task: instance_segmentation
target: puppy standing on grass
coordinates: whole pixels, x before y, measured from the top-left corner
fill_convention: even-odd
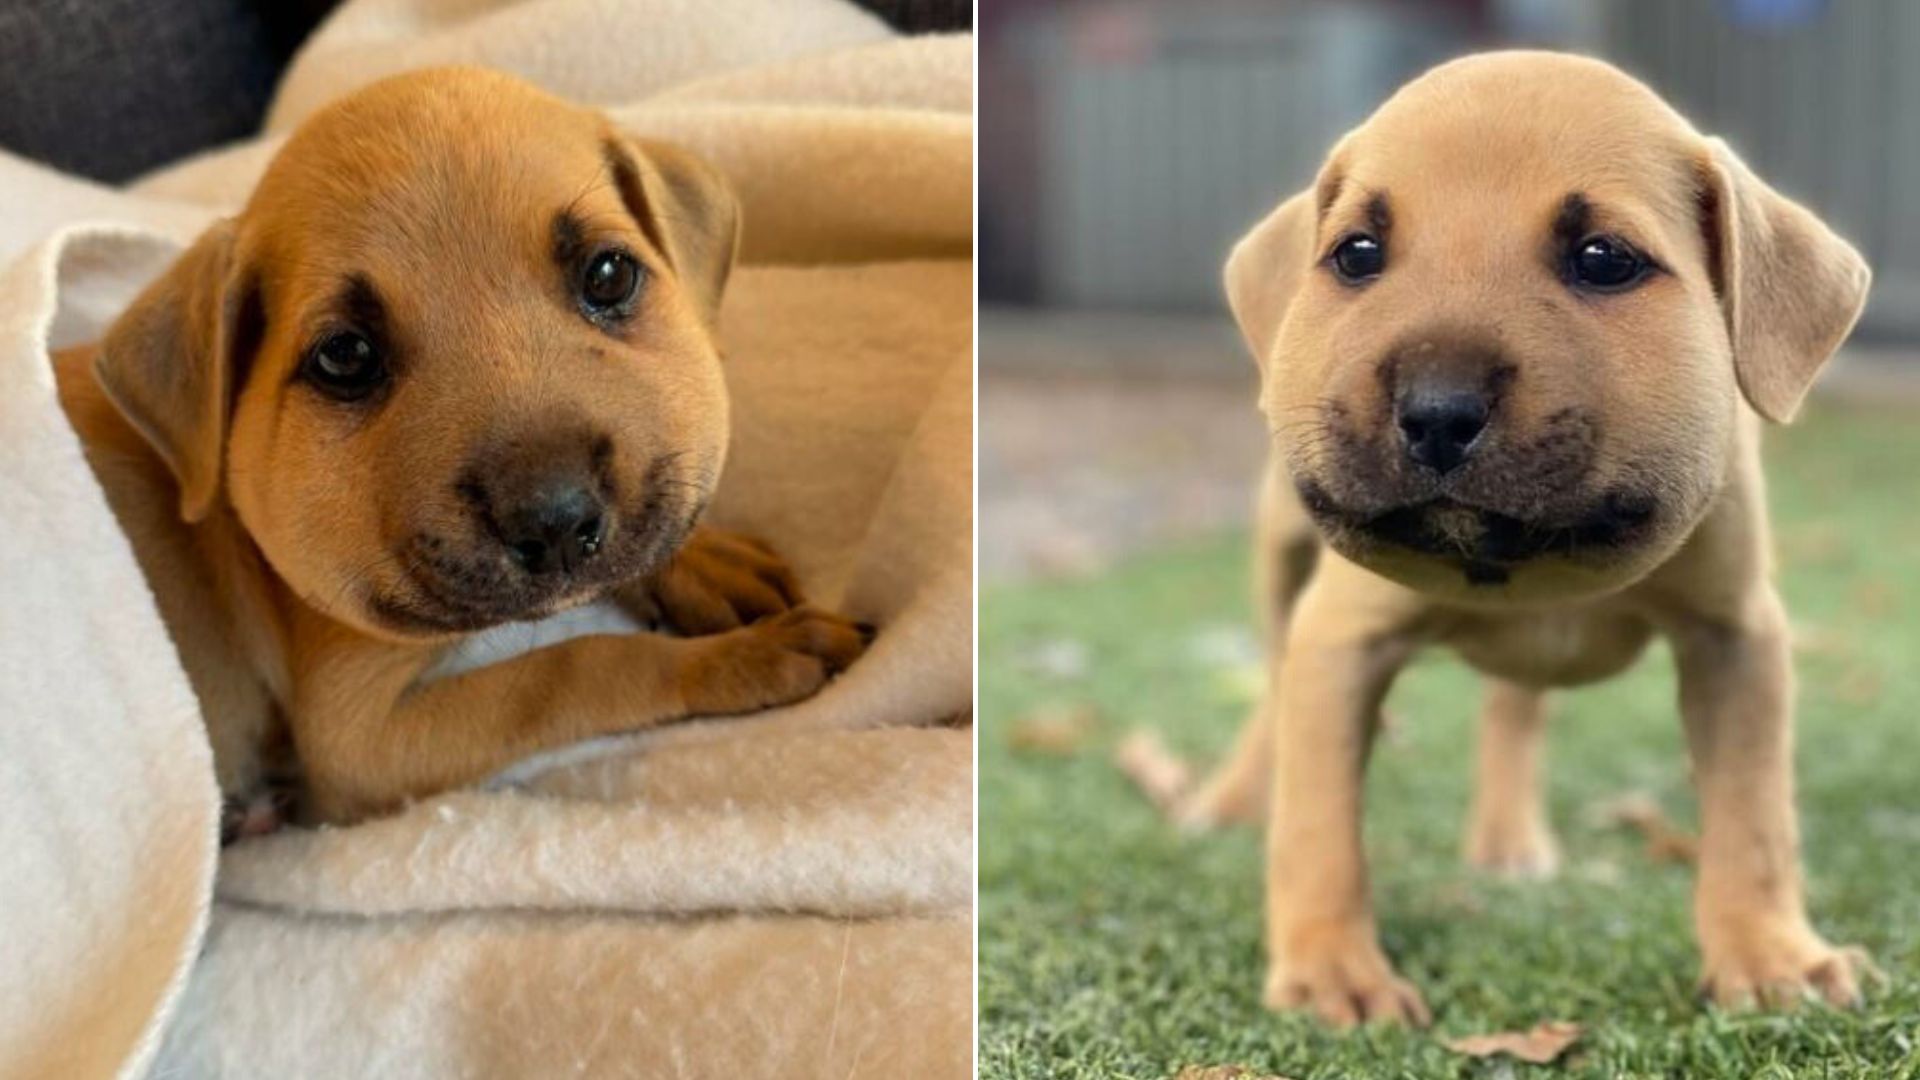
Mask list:
[[[742,713],[805,698],[863,651],[866,634],[842,618],[802,606],[784,565],[762,545],[695,526],[718,479],[728,440],[728,402],[712,333],[738,238],[737,205],[720,176],[684,151],[622,137],[602,118],[498,73],[453,68],[396,77],[344,98],[294,133],[239,217],[215,225],[110,328],[104,342],[57,358],[61,398],[149,581],[207,718],[223,791],[244,793],[259,780],[262,748],[285,726],[319,818],[345,821],[486,777],[520,758],[567,742],[700,716]],[[462,636],[509,621],[538,618],[605,594],[692,637],[644,634],[579,637],[481,670],[422,684],[420,677]]]
[[[1863,955],[1827,944],[1812,928],[1803,904],[1791,769],[1791,675],[1787,622],[1772,580],[1759,451],[1759,420],[1786,421],[1862,310],[1870,276],[1859,255],[1805,210],[1770,190],[1720,142],[1702,137],[1645,87],[1598,61],[1543,53],[1499,53],[1450,62],[1407,86],[1337,145],[1311,188],[1284,203],[1236,247],[1225,273],[1232,309],[1262,369],[1262,405],[1275,439],[1260,521],[1261,600],[1272,621],[1271,690],[1228,761],[1184,810],[1195,823],[1268,814],[1268,1005],[1309,1010],[1327,1021],[1428,1021],[1428,1009],[1379,948],[1361,845],[1361,776],[1388,684],[1417,647],[1447,644],[1488,677],[1478,781],[1466,850],[1474,863],[1543,872],[1555,861],[1537,778],[1546,689],[1595,681],[1626,668],[1655,634],[1671,642],[1703,823],[1695,913],[1707,990],[1718,1003],[1784,1003],[1811,991],[1837,1004],[1855,1001]]]

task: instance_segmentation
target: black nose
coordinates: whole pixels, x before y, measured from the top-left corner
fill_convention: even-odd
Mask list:
[[[512,558],[531,574],[571,572],[597,554],[605,539],[604,507],[591,491],[579,484],[562,482],[539,489],[496,516],[496,524]]]
[[[1457,468],[1470,456],[1487,424],[1491,407],[1488,395],[1480,389],[1443,384],[1423,383],[1410,387],[1398,397],[1396,419],[1403,436],[1408,457],[1417,464],[1430,468],[1443,475]]]

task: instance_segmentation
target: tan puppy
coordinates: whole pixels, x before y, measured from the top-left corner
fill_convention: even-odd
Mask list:
[[[1395,674],[1419,646],[1446,644],[1489,678],[1479,782],[1466,851],[1480,865],[1544,872],[1555,858],[1536,776],[1546,689],[1600,680],[1627,667],[1656,634],[1671,641],[1681,674],[1680,702],[1704,819],[1695,914],[1707,989],[1718,1002],[1785,1002],[1811,990],[1836,1003],[1855,1000],[1862,955],[1823,942],[1803,910],[1791,772],[1791,675],[1786,621],[1772,577],[1758,444],[1760,419],[1785,421],[1860,313],[1870,277],[1859,256],[1806,211],[1762,184],[1720,141],[1704,138],[1645,87],[1596,60],[1522,51],[1461,59],[1412,82],[1336,146],[1312,187],[1283,204],[1236,247],[1225,273],[1232,309],[1263,370],[1262,406],[1275,438],[1260,524],[1261,597],[1272,622],[1271,691],[1228,762],[1186,810],[1197,823],[1269,813],[1266,1003],[1336,1021],[1429,1019],[1419,993],[1396,976],[1378,944],[1361,845],[1361,779],[1380,704]]]
[[[285,725],[321,818],[347,820],[482,778],[531,753],[576,740],[694,717],[746,712],[807,697],[863,650],[865,633],[841,618],[802,607],[783,565],[763,546],[694,527],[720,475],[730,428],[713,324],[736,249],[738,206],[719,175],[684,151],[621,137],[606,120],[497,73],[452,69],[401,76],[357,92],[312,119],[286,143],[240,216],[214,226],[113,325],[99,348],[70,351],[57,364],[63,402],[146,573],[208,720],[223,790],[244,792],[260,777],[260,750]],[[422,685],[421,677],[451,644],[484,627],[543,616],[608,593],[694,637],[641,634],[580,637],[491,667]]]

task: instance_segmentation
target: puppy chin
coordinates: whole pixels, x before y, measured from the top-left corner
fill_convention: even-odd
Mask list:
[[[392,594],[375,591],[369,593],[365,607],[387,636],[413,641],[432,641],[482,631],[513,622],[537,621],[598,599],[607,590],[602,587],[572,589],[542,598],[511,601],[491,601],[485,605],[455,606],[424,593]]]
[[[1668,555],[1662,508],[1655,497],[1628,489],[1613,489],[1565,504],[1552,515],[1527,518],[1443,496],[1389,506],[1356,506],[1332,494],[1329,485],[1305,478],[1297,484],[1300,497],[1330,546],[1351,561],[1417,591],[1475,606],[1504,606],[1596,596],[1619,590],[1642,577]]]

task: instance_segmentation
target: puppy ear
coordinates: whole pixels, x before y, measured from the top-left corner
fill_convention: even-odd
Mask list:
[[[722,296],[739,247],[740,205],[731,188],[719,171],[692,153],[671,144],[645,139],[626,139],[614,155],[616,179],[629,208],[698,305],[709,327],[715,324]]]
[[[240,282],[234,254],[236,228],[230,219],[215,224],[159,278],[150,284],[108,330],[95,357],[94,372],[108,398],[165,461],[179,484],[181,518],[192,523],[205,517],[219,491],[226,434],[242,350],[252,347],[241,339],[251,334],[257,341],[258,321],[253,288]]]
[[[1243,336],[1264,374],[1269,364],[1283,316],[1302,279],[1312,266],[1316,217],[1314,188],[1288,198],[1236,244],[1226,264],[1224,278],[1229,305]]]
[[[1851,331],[1865,304],[1871,272],[1858,252],[1802,206],[1778,194],[1755,175],[1720,139],[1709,139],[1703,199],[1712,270],[1726,320],[1739,386],[1751,406],[1768,419],[1783,423],[1793,418],[1816,375]]]

